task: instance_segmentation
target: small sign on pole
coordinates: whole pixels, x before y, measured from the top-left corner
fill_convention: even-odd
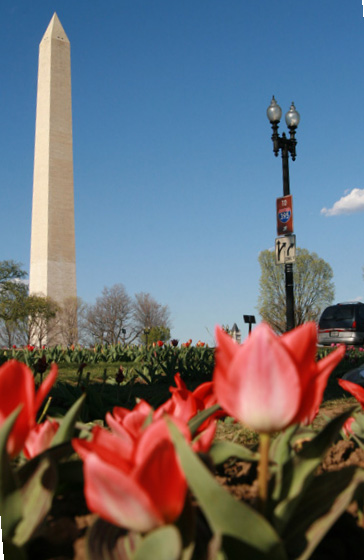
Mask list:
[[[288,195],[276,199],[276,203],[277,207],[277,234],[278,236],[282,235],[293,234],[293,220],[292,199],[292,195]]]
[[[243,318],[244,318],[244,322],[249,324],[249,335],[251,334],[252,324],[254,324],[256,323],[255,316],[253,315],[244,315]]]
[[[275,257],[276,265],[283,264],[294,263],[296,255],[296,237],[293,233],[292,235],[276,238],[275,243]]]

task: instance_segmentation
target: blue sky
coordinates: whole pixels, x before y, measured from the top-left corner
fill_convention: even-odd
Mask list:
[[[333,267],[337,301],[364,299],[364,176],[363,155],[364,133],[364,21],[361,0],[252,1],[242,0],[111,0],[100,1],[72,0],[1,0],[0,25],[3,46],[0,61],[0,180],[2,199],[0,260],[15,259],[29,269],[32,187],[38,46],[55,10],[71,43],[77,274],[78,296],[92,304],[105,286],[122,283],[130,295],[144,291],[170,307],[174,338],[213,341],[214,325],[237,323],[245,337],[249,326],[243,324],[243,314],[255,314],[259,290],[259,251],[273,247],[276,235],[276,198],[282,196],[281,158],[274,157],[266,111],[273,93],[285,114],[293,100],[302,118],[297,131],[297,160],[289,163],[297,245],[316,252]],[[286,130],[283,117],[280,132]]]

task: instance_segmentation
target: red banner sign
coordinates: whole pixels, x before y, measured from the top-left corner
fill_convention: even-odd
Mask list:
[[[293,220],[292,199],[292,195],[288,195],[277,199],[277,232],[278,236],[282,235],[291,234],[293,233]]]

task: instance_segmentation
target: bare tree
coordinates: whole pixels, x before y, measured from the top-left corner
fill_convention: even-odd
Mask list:
[[[101,297],[97,298],[95,304],[88,306],[84,314],[85,322],[85,329],[93,342],[97,342],[111,344],[115,344],[120,341],[129,339],[129,336],[125,337],[124,329],[130,333],[130,322],[132,315],[132,302],[125,289],[122,284],[116,284],[110,288],[104,287]]]
[[[73,345],[78,343],[80,336],[82,336],[82,320],[81,316],[85,306],[80,298],[72,298],[72,297],[65,300],[60,308],[57,319],[59,331],[64,344],[68,346]]]
[[[145,330],[157,327],[163,327],[168,330],[171,327],[170,312],[167,305],[162,305],[155,300],[149,293],[142,293],[142,292],[135,295],[135,300],[133,310],[134,327],[141,340],[143,340],[143,335]]]

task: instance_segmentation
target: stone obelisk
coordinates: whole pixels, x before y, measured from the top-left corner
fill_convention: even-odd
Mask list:
[[[39,55],[36,120],[33,191],[30,271],[29,280],[29,292],[50,297],[61,305],[71,298],[76,298],[76,274],[73,167],[71,84],[70,43],[55,12],[39,45]]]

